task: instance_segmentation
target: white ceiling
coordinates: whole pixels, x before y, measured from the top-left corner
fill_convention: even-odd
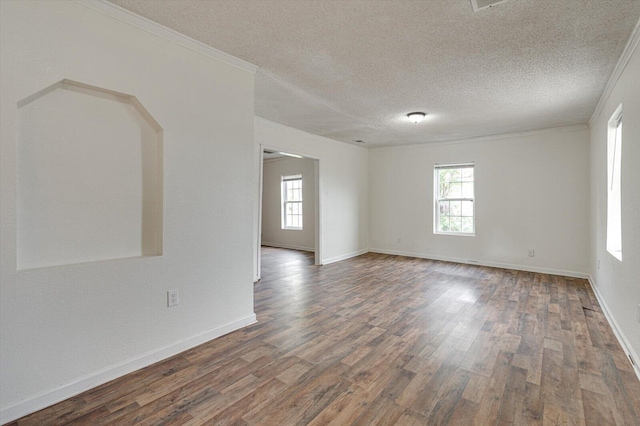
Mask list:
[[[592,114],[610,76],[640,16],[640,0],[511,0],[474,13],[470,0],[211,0],[110,0],[116,4],[218,49],[259,66],[256,78],[255,113],[261,117],[315,134],[351,143],[363,139],[369,147],[431,142],[586,123]],[[407,121],[404,116],[411,111],[427,111],[428,119],[417,125]]]

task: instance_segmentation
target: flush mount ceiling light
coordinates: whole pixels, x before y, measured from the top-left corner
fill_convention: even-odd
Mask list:
[[[493,7],[499,4],[504,3],[509,0],[471,0],[471,2],[474,12],[477,12],[482,10],[485,9]]]
[[[414,123],[419,123],[425,119],[426,114],[422,112],[414,112],[407,114],[408,119]]]

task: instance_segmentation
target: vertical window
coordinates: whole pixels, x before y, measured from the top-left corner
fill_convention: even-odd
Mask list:
[[[619,260],[622,260],[621,194],[621,161],[622,151],[621,147],[622,141],[622,104],[615,111],[608,124],[607,155],[607,251]]]
[[[303,227],[302,202],[302,175],[290,175],[282,177],[282,229],[292,229],[301,230]]]
[[[459,234],[466,234],[473,235],[475,231],[474,208],[474,163],[469,163],[458,164],[436,165],[434,180],[435,184],[434,193],[435,202],[434,233]]]

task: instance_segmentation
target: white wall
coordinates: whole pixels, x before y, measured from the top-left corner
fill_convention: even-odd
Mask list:
[[[589,269],[592,283],[598,294],[611,324],[636,362],[636,373],[640,377],[640,325],[639,321],[640,309],[640,166],[640,69],[640,50],[638,46],[638,33],[630,46],[633,53],[605,102],[603,108],[591,125],[591,252],[589,260]],[[623,116],[622,131],[622,164],[621,168],[622,214],[622,262],[618,260],[606,251],[607,212],[607,124],[613,113],[621,103]]]
[[[368,237],[369,221],[368,204],[369,192],[368,179],[369,155],[367,149],[321,137],[262,119],[255,118],[255,139],[254,158],[258,159],[262,146],[301,155],[319,160],[320,220],[321,240],[320,238],[321,262],[325,264],[348,258],[368,251]],[[257,174],[259,162],[254,160]],[[253,247],[257,246],[256,240]]]
[[[315,251],[315,211],[316,189],[314,164],[315,160],[286,157],[281,158],[265,160],[263,164],[262,226],[262,244],[280,247],[311,251]],[[287,229],[282,229],[282,214],[281,191],[282,177],[288,175],[302,175],[303,219],[303,229],[299,230]]]
[[[254,77],[251,70],[242,69],[198,52],[198,48],[187,48],[98,12],[79,3],[65,1],[17,2],[0,1],[0,88],[1,92],[0,143],[1,178],[0,273],[0,422],[8,421],[253,321],[252,253],[253,193],[246,189],[254,185],[253,103]],[[17,194],[17,102],[64,78],[136,96],[164,129],[164,248],[162,256],[102,261],[18,271],[16,267]],[[180,305],[167,309],[166,290],[179,288]],[[73,191],[78,181],[67,189]]]
[[[468,141],[373,149],[370,153],[370,181],[371,191],[370,246],[373,251],[464,262],[476,261],[482,264],[582,276],[587,273],[589,183],[588,170],[588,132],[586,125]],[[433,198],[434,164],[456,163],[475,161],[475,194],[476,236],[434,235],[433,230],[434,203]],[[528,257],[529,248],[535,249],[535,258]]]
[[[623,146],[623,263],[619,263],[605,251],[606,211],[606,121],[621,101],[625,117],[640,117],[639,54],[635,53],[591,129],[591,207],[589,211],[589,132],[581,128],[558,129],[486,140],[371,150],[337,142],[253,117],[253,74],[107,16],[79,4],[66,1],[0,1],[0,241],[0,422],[8,421],[253,321],[252,257],[256,265],[259,155],[262,145],[319,159],[322,263],[327,263],[373,250],[580,275],[589,272],[615,326],[636,354],[640,353],[640,333],[636,317],[640,296],[640,196],[640,172],[633,165],[640,161],[640,144],[628,142]],[[17,102],[64,78],[136,96],[164,128],[164,240],[162,256],[104,261],[17,271]],[[476,237],[433,236],[433,163],[476,161]],[[627,118],[623,125],[624,141],[640,141],[640,122]],[[180,290],[180,306],[166,308],[166,291],[175,288]],[[589,253],[588,210],[591,214],[591,257]],[[527,258],[527,248],[535,248],[536,258]]]

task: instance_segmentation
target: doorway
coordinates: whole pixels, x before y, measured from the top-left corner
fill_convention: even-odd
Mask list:
[[[260,281],[262,265],[261,257],[263,244],[267,246],[313,252],[314,264],[321,265],[320,172],[319,159],[289,151],[276,148],[261,146],[259,166],[259,191],[257,227],[256,268],[253,281]]]

